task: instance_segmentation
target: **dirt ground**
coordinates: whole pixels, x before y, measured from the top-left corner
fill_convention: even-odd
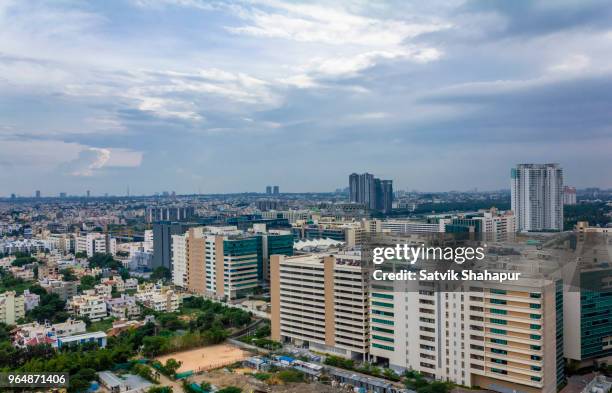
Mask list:
[[[266,383],[258,380],[251,376],[242,374],[241,372],[230,373],[223,370],[216,370],[192,377],[189,379],[200,384],[203,380],[219,387],[235,386],[241,388],[246,392],[257,390],[275,393],[338,393],[339,389],[333,389],[331,386],[318,383],[293,383],[281,385],[269,385]],[[248,372],[256,372],[249,369]]]
[[[220,345],[209,346],[181,352],[174,353],[156,358],[160,362],[165,363],[167,359],[172,358],[183,363],[177,372],[195,371],[196,372],[218,368],[246,359],[250,354],[237,347],[227,344],[218,344]]]

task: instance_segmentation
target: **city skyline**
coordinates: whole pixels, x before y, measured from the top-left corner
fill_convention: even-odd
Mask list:
[[[327,191],[344,184],[347,173],[367,171],[394,182],[395,188],[437,191],[508,188],[508,170],[520,162],[559,162],[564,169],[566,183],[578,187],[612,188],[610,152],[612,148],[611,103],[612,5],[605,2],[517,2],[451,1],[434,5],[392,1],[373,4],[366,2],[298,3],[267,0],[239,1],[120,0],[97,3],[3,1],[0,8],[3,35],[0,46],[0,195],[32,195],[36,189],[47,195],[90,193],[124,195],[128,183],[134,195],[152,194],[162,188],[185,194],[237,193],[279,183],[284,192]]]

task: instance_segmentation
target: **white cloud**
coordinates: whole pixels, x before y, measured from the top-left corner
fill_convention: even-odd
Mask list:
[[[111,152],[107,149],[97,148],[90,147],[80,152],[78,158],[68,163],[70,169],[69,173],[73,176],[92,176],[95,170],[102,168],[109,161]]]
[[[590,57],[580,54],[573,54],[560,63],[554,65],[549,68],[550,71],[557,72],[575,72],[582,71],[588,68],[591,64]]]
[[[252,3],[273,9],[273,11],[265,11],[261,8],[241,8],[238,15],[248,22],[247,26],[227,27],[231,32],[259,37],[282,38],[302,42],[311,42],[335,45],[384,46],[393,46],[402,44],[405,40],[425,33],[437,31],[450,27],[449,24],[432,21],[425,23],[410,23],[394,20],[381,20],[352,14],[342,9],[312,4],[296,4],[269,0],[271,1],[256,1]]]
[[[119,148],[103,148],[89,147],[80,151],[78,157],[74,160],[70,161],[66,165],[68,173],[73,176],[84,176],[86,177],[93,176],[97,170],[107,167],[137,167],[141,165],[143,153],[127,149]]]

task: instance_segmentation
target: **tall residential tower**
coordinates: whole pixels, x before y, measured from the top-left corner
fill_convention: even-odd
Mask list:
[[[518,164],[511,172],[511,207],[517,218],[517,230],[522,232],[533,231],[563,230],[563,171],[559,164]]]

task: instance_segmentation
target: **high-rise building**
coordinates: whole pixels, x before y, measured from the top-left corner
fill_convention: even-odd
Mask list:
[[[64,192],[60,192],[59,195],[60,198],[66,198],[67,194]]]
[[[272,186],[266,186],[266,194],[268,195],[272,195]]]
[[[183,288],[187,287],[187,239],[186,241],[187,234],[179,234],[175,235],[171,235],[172,263],[172,281],[174,285]]]
[[[35,196],[37,199],[41,198],[41,192],[40,190],[36,190],[35,195]]]
[[[355,253],[337,253],[332,255],[326,254],[313,254],[288,257],[277,255],[271,256],[271,339],[283,342],[291,342],[301,345],[307,345],[310,349],[349,358],[365,360],[369,349],[369,336],[367,272],[362,266],[360,255]]]
[[[234,227],[230,227],[203,227],[191,228],[187,234],[187,289],[191,292],[229,300],[242,297],[251,292],[259,285],[258,273],[259,259],[257,251],[257,238],[248,235]]]
[[[350,202],[362,204],[371,210],[378,210],[384,212],[390,212],[392,208],[393,198],[393,189],[391,180],[381,180],[368,173],[359,174],[354,173],[349,176],[349,188]]]
[[[372,281],[370,297],[370,354],[373,360],[388,362],[391,368],[400,373],[406,370],[415,370],[430,378],[502,392],[556,392],[556,387],[564,381],[563,338],[563,289],[562,280],[527,279],[519,283],[499,284],[488,282],[469,282],[464,291],[444,291],[439,283],[400,281],[385,283]]]
[[[610,314],[612,307],[612,266],[609,262],[611,257],[609,233],[612,233],[612,228],[598,227],[589,227],[587,222],[578,222],[575,229],[576,239],[576,255],[565,268],[565,278],[570,285],[564,295],[565,341],[565,357],[572,363],[577,363],[578,368],[589,367],[595,364],[608,363],[612,357],[612,321]]]
[[[279,193],[279,187],[280,186],[276,185],[274,186],[273,187],[273,194],[275,195],[279,195],[280,191]]]
[[[511,169],[511,207],[517,219],[517,231],[536,231],[563,230],[563,171],[559,164],[518,164],[516,168]]]
[[[234,226],[191,227],[183,237],[173,236],[173,254],[174,258],[173,277],[175,283],[184,282],[188,291],[218,299],[236,299],[252,293],[254,289],[269,280],[269,256],[280,254],[293,255],[293,237],[289,231],[277,230],[266,231],[265,224],[254,224],[254,230],[244,231]]]
[[[576,187],[564,186],[563,189],[563,204],[566,205],[576,205],[577,201],[576,194]]]
[[[87,190],[86,192],[86,196],[88,199],[91,195],[91,194],[90,190]]]
[[[172,271],[172,235],[184,234],[189,228],[194,226],[197,224],[189,223],[182,223],[167,221],[160,221],[153,224],[153,253],[152,268],[154,269],[161,266],[165,267]]]
[[[393,199],[393,186],[391,180],[380,180],[380,193],[381,194],[377,193],[377,197],[378,209],[384,213],[390,213],[392,209]]]

